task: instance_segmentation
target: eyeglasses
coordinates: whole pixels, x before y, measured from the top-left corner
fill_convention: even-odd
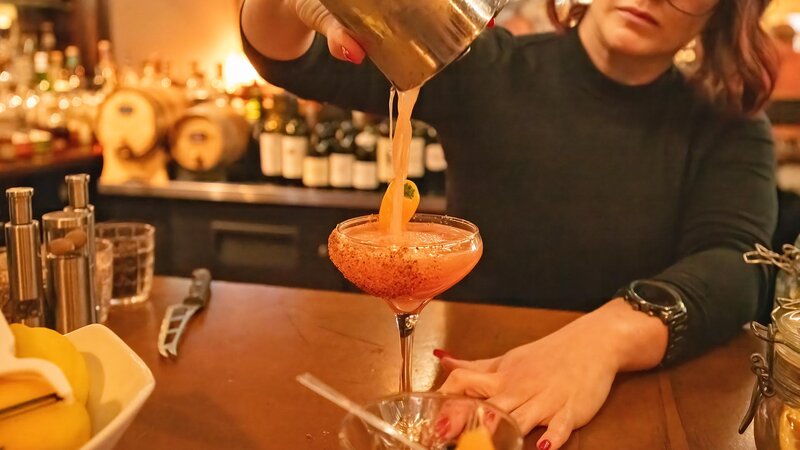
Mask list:
[[[667,0],[668,3],[677,10],[688,15],[697,17],[704,16],[712,12],[716,8],[720,1],[721,0]]]

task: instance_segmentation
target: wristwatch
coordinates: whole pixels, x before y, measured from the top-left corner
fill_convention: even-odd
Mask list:
[[[688,322],[687,311],[681,295],[674,287],[667,283],[653,280],[636,280],[618,291],[616,296],[623,298],[636,310],[658,318],[668,327],[668,345],[661,365],[667,365],[679,358],[686,350]]]

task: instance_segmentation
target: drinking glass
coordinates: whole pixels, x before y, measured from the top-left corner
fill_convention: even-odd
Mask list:
[[[10,293],[9,276],[7,264],[7,257],[5,247],[0,247],[0,314],[4,315],[9,322],[11,319],[9,299],[10,301]]]
[[[98,319],[99,323],[105,323],[107,320],[113,294],[113,267],[114,255],[113,251],[114,247],[112,242],[107,239],[96,239],[95,249],[96,251],[96,260],[94,281],[98,312]]]
[[[385,398],[366,406],[367,410],[392,425],[412,441],[432,450],[454,449],[460,437],[476,423],[481,423],[490,436],[495,450],[521,450],[523,445],[522,435],[514,420],[502,411],[487,403],[478,399],[430,392],[432,393],[404,393]],[[399,450],[407,448],[389,436],[367,424],[357,417],[350,414],[344,418],[339,434],[339,440],[342,447],[348,450]]]
[[[382,299],[392,308],[400,335],[402,363],[400,375],[400,392],[412,392],[411,373],[411,355],[413,336],[419,313],[432,298],[453,286],[471,271],[482,255],[483,246],[478,227],[464,219],[434,214],[416,214],[407,225],[406,231],[400,236],[395,237],[378,229],[378,215],[370,215],[353,218],[338,224],[331,234],[328,243],[330,259],[346,278],[366,293]]]
[[[149,224],[128,222],[104,222],[96,225],[96,237],[109,240],[113,246],[113,283],[111,305],[125,305],[141,303],[148,299],[152,287],[155,253],[155,228]]]

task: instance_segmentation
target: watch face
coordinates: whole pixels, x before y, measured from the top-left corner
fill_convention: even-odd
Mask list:
[[[678,304],[678,300],[672,292],[666,288],[657,284],[645,282],[636,283],[633,289],[634,293],[639,297],[648,303],[659,306],[666,307],[670,307]]]

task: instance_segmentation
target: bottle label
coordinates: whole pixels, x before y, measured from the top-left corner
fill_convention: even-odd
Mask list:
[[[426,146],[425,165],[427,170],[433,172],[444,172],[447,168],[447,163],[442,145],[438,143],[433,143]]]
[[[307,152],[309,141],[307,137],[297,136],[282,136],[281,142],[282,156],[282,174],[284,178],[295,180],[302,179],[303,171],[303,162]]]
[[[366,190],[374,190],[378,188],[379,184],[377,176],[377,164],[373,161],[355,161],[353,164],[353,187],[357,189]]]
[[[392,147],[391,140],[387,137],[382,136],[378,139],[377,148],[377,172],[378,180],[381,182],[387,183],[393,179],[394,175],[392,160]]]
[[[330,155],[330,185],[339,188],[346,188],[352,186],[353,174],[353,166],[355,158],[353,154],[346,154],[334,153]]]
[[[277,133],[261,133],[259,137],[260,157],[262,175],[270,177],[282,176],[282,148],[281,135]]]
[[[425,173],[425,163],[424,158],[425,140],[421,137],[415,137],[411,139],[409,153],[408,178],[422,178]]]
[[[317,157],[305,156],[303,163],[303,169],[302,178],[304,186],[313,187],[324,187],[328,186],[329,159],[326,157]]]

